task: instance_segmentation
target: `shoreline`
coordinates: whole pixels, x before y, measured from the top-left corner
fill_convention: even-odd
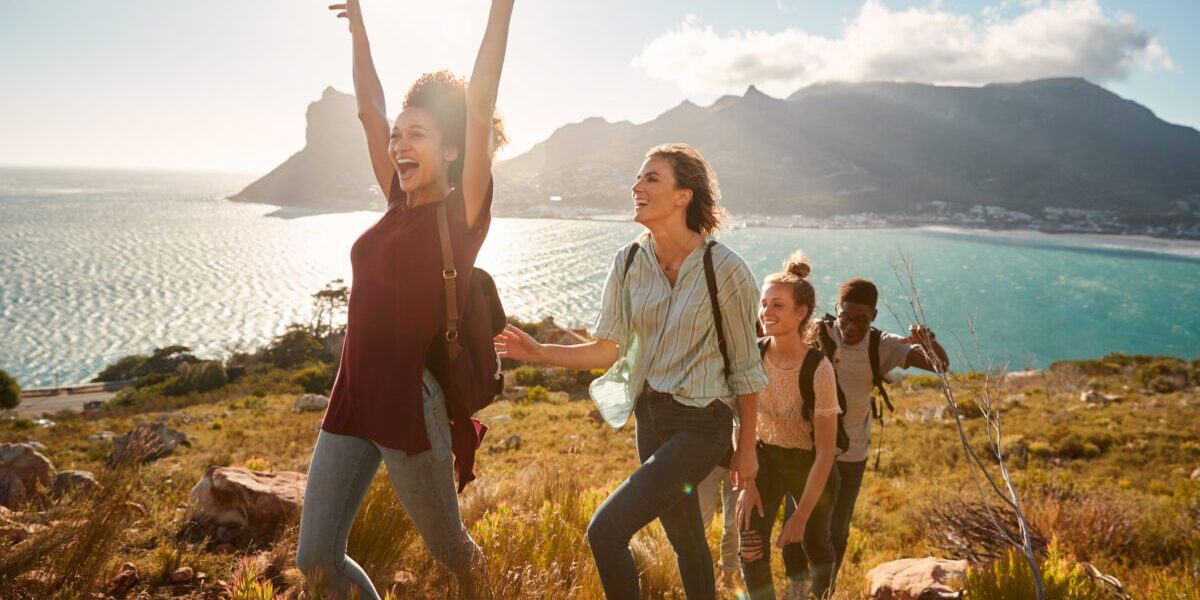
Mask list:
[[[1094,247],[1114,250],[1129,251],[1191,259],[1200,260],[1200,240],[1161,238],[1142,235],[1103,234],[1097,233],[1050,233],[1034,230],[969,228],[938,225],[922,225],[912,228],[921,231],[966,236],[1017,239],[1035,241],[1066,243],[1070,245]]]

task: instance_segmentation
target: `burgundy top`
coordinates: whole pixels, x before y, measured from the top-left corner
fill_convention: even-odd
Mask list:
[[[442,357],[429,355],[436,343],[441,354],[440,336],[446,314],[442,259],[437,222],[437,202],[410,208],[397,176],[393,175],[388,211],[359,237],[351,249],[352,278],[345,338],[339,368],[321,428],[331,433],[365,438],[410,455],[430,449],[423,413],[422,377],[431,357],[436,368]],[[458,278],[460,315],[467,296],[468,277],[490,226],[493,185],[490,181],[476,226],[467,228],[465,202],[460,188],[455,188],[445,199]],[[466,478],[459,472],[461,485],[468,481],[480,432],[465,418],[454,424],[452,445],[456,456],[456,470],[461,464],[467,469]],[[451,407],[450,415],[464,413]]]

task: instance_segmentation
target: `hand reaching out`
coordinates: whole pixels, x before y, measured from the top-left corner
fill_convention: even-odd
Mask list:
[[[501,333],[494,338],[495,350],[501,357],[519,361],[534,362],[540,361],[542,346],[532,336],[509,323]]]

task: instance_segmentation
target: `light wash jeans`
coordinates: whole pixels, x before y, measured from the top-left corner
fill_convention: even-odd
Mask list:
[[[699,484],[698,491],[702,517],[706,532],[716,512],[717,499],[720,498],[722,509],[722,533],[718,566],[723,573],[730,574],[737,572],[740,567],[738,553],[739,536],[736,520],[736,504],[738,494],[733,489],[729,468],[718,466]]]
[[[471,569],[482,564],[482,554],[462,524],[453,476],[449,424],[443,395],[435,378],[426,370],[423,380],[424,416],[431,449],[411,456],[400,450],[386,448],[364,438],[320,432],[310,465],[302,511],[296,562],[300,570],[308,575],[320,567],[329,591],[344,598],[352,585],[358,587],[363,597],[378,600],[380,596],[367,575],[346,553],[351,526],[381,462],[385,464],[390,482],[400,502],[432,555],[453,572],[468,595],[477,595]]]

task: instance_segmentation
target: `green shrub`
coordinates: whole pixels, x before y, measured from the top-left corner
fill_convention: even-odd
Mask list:
[[[1051,446],[1048,442],[1042,440],[1038,440],[1030,443],[1028,447],[1029,453],[1031,456],[1044,459],[1053,456],[1054,452]]]
[[[522,403],[527,404],[547,402],[549,399],[549,391],[544,387],[539,385],[535,385],[526,388],[525,396],[522,400]]]
[[[309,329],[301,325],[292,324],[285,333],[273,339],[270,343],[260,354],[262,359],[277,367],[285,369],[292,369],[310,362],[320,362],[323,357],[324,345]]]
[[[1189,371],[1186,363],[1178,359],[1160,358],[1148,363],[1139,369],[1137,375],[1137,380],[1144,388],[1157,393],[1169,393],[1186,388],[1189,382]]]
[[[16,380],[6,372],[0,369],[0,408],[5,409],[12,409],[19,405],[21,389]]]
[[[332,370],[328,365],[322,364],[315,364],[304,368],[292,375],[291,381],[303,389],[305,392],[313,394],[327,394],[331,388],[333,383],[334,374]]]
[[[191,393],[212,391],[228,383],[223,364],[218,361],[205,361],[197,363],[181,365],[179,374],[168,378],[161,386],[161,393],[166,396],[183,396]]]
[[[956,400],[959,414],[964,418],[968,419],[979,418],[983,416],[983,410],[973,398],[961,398]]]
[[[515,384],[521,386],[539,386],[545,383],[544,371],[540,368],[531,366],[522,366],[513,370],[513,379]]]
[[[116,362],[106,367],[95,377],[90,381],[95,382],[123,381],[135,379],[139,370],[149,357],[142,355],[128,355],[121,358]]]
[[[1034,584],[1031,570],[1024,556],[1018,552],[1012,551],[988,566],[971,568],[967,572],[965,588],[966,597],[976,600],[1014,600],[1034,597]],[[1081,566],[1063,557],[1056,548],[1051,547],[1047,559],[1040,565],[1047,598],[1058,600],[1100,600],[1105,598],[1102,591],[1095,588]]]
[[[1072,432],[1068,434],[1060,439],[1055,446],[1055,453],[1062,458],[1074,459],[1084,458],[1085,454],[1084,446],[1088,443],[1080,434]]]
[[[934,389],[939,387],[941,382],[940,378],[936,375],[924,373],[919,373],[904,377],[903,384],[911,389]]]

